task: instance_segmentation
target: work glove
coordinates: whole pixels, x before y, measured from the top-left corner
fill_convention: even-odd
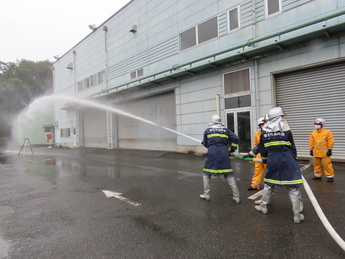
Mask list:
[[[332,154],[332,149],[328,149],[327,154],[327,156],[331,156]]]
[[[310,156],[313,156],[313,150],[310,150]]]
[[[236,150],[233,148],[231,148],[229,152],[229,155],[232,156],[233,156],[233,154]]]
[[[245,155],[244,154],[243,158],[253,158],[253,156],[249,153]]]

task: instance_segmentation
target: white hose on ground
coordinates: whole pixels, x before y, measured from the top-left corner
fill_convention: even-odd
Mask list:
[[[332,237],[345,252],[345,243],[343,239],[337,233],[329,222],[318,203],[309,185],[305,179],[302,174],[303,184],[306,192],[318,216],[326,229]],[[312,160],[310,160],[310,162],[306,165],[301,168],[301,172],[310,167]],[[236,158],[244,160],[248,160],[250,159],[243,159],[243,156],[235,155],[234,155]],[[251,161],[255,162],[262,162],[262,159],[256,159],[256,161],[253,158]]]
[[[303,184],[306,192],[316,212],[326,229],[332,237],[345,252],[345,244],[344,240],[340,237],[331,225],[323,212],[316,199],[310,187],[304,177],[302,175],[303,180]]]

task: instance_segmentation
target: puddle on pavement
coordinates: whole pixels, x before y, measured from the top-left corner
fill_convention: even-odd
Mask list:
[[[150,177],[160,175],[162,174],[160,168],[151,167],[147,166],[133,165],[125,163],[121,163],[115,166],[102,162],[89,163],[84,161],[80,161],[72,159],[48,156],[19,156],[19,159],[23,165],[23,172],[28,175],[42,178],[55,184],[60,180],[71,177],[86,178],[95,178],[100,179],[109,178],[113,180],[121,178],[127,178],[136,177],[139,170],[141,176],[146,176]]]
[[[7,157],[1,156],[0,157],[0,164],[8,164],[8,160]]]

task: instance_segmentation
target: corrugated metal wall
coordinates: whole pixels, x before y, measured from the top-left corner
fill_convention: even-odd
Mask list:
[[[84,146],[89,147],[106,148],[108,147],[107,140],[107,122],[106,111],[93,108],[88,109],[84,109],[82,112],[83,119],[82,120]]]
[[[177,135],[160,127],[138,120],[128,117],[118,115],[118,146],[121,148],[146,149],[151,150],[166,150],[177,151]],[[173,130],[175,130],[176,126],[175,96],[173,92],[161,94],[131,101],[117,107],[121,110],[155,123]]]
[[[326,128],[332,131],[335,139],[335,144],[333,152],[333,156],[341,157],[345,157],[345,133],[344,135],[345,126],[345,63],[338,63],[289,73],[276,76],[276,89],[277,105],[282,107],[287,115],[286,118],[292,130],[299,155],[309,155],[309,138],[310,134],[314,128],[313,122],[318,116],[326,120]]]

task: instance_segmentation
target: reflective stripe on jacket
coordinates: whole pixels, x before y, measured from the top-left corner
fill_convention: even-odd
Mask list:
[[[327,156],[327,153],[328,149],[333,149],[334,143],[334,138],[332,132],[324,128],[320,128],[322,129],[317,129],[312,132],[309,139],[310,150],[313,150],[314,157],[323,157]]]

